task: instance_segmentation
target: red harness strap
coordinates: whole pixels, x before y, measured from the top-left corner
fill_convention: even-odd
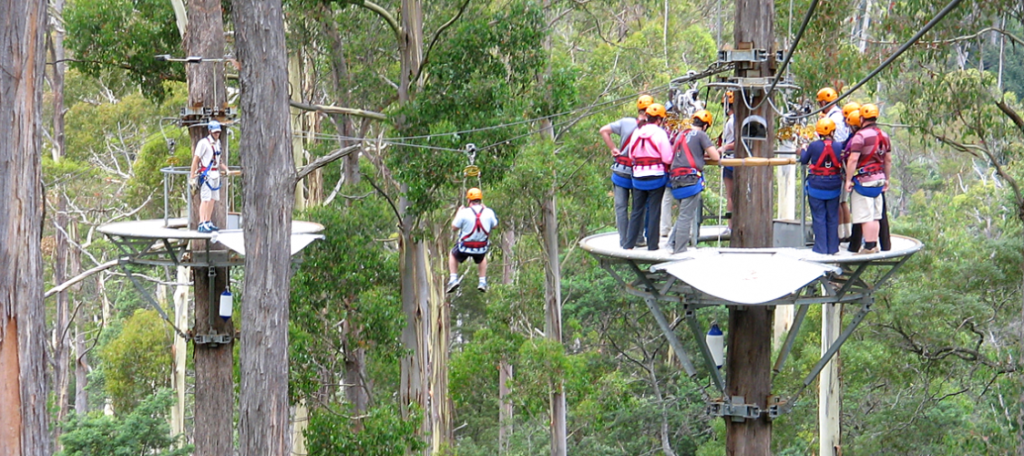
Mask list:
[[[884,145],[883,151],[888,151],[890,147],[885,137],[881,131],[877,126],[873,125],[866,128],[873,128],[876,132],[877,139],[873,148],[868,154],[863,154],[859,157],[858,164],[857,175],[873,174],[881,172],[884,172],[884,161],[878,153],[879,148]]]
[[[838,160],[834,153],[832,139],[824,139],[824,149],[817,162],[809,167],[811,174],[819,176],[830,176],[840,174],[840,167],[836,165]]]
[[[697,167],[692,153],[688,145],[687,137],[692,130],[688,129],[683,132],[679,135],[673,148],[676,154],[681,147],[684,152],[690,167],[681,167],[673,168],[670,172],[670,176],[675,177],[695,174],[700,176],[701,172]]]
[[[481,216],[486,208],[482,204],[479,212],[470,207],[470,210],[475,214],[475,223],[472,231],[471,231],[460,239],[461,243],[465,248],[476,249],[487,247],[489,242],[488,240],[480,241],[468,241],[466,240],[478,231],[484,233],[485,236],[489,236],[489,232],[484,227],[481,220]]]
[[[650,167],[655,166],[660,167],[663,172],[664,168],[664,164],[660,158],[656,157],[641,157],[637,158],[632,158],[632,167]],[[642,138],[638,138],[631,148],[630,155],[631,157],[635,157],[635,153],[636,149],[641,143],[648,144],[653,148],[653,141],[649,138],[644,137]]]

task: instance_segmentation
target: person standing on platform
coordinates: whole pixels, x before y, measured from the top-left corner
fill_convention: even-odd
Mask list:
[[[208,124],[209,135],[198,141],[191,164],[189,177],[190,181],[199,187],[200,195],[199,217],[200,221],[196,229],[202,233],[208,233],[220,230],[212,222],[212,217],[216,201],[220,200],[219,192],[221,184],[220,172],[228,173],[228,168],[221,158],[221,124],[215,120],[211,120]]]
[[[735,146],[735,126],[734,103],[734,93],[727,90],[725,110],[727,116],[723,130],[720,153],[723,158],[733,158]],[[734,167],[730,166],[722,166],[722,177],[725,189],[727,218],[727,227],[726,232],[722,235],[730,235],[732,226],[733,197],[734,179],[733,181]]]
[[[633,210],[630,217],[626,243],[622,248],[629,249],[635,247],[641,234],[646,216],[647,240],[648,250],[658,250],[661,204],[667,181],[667,170],[673,160],[672,147],[665,131],[661,126],[667,114],[664,105],[654,103],[646,109],[648,123],[634,132],[629,145],[633,168],[632,182],[633,186]]]
[[[846,164],[846,190],[851,192],[852,223],[862,223],[864,246],[856,253],[863,254],[876,253],[880,251],[878,244],[880,224],[884,210],[882,194],[888,187],[891,170],[890,146],[888,137],[877,127],[878,107],[873,104],[865,104],[860,110],[862,125],[860,129],[850,140],[849,153]]]
[[[613,184],[614,206],[620,247],[625,245],[629,221],[629,211],[630,195],[632,188],[632,163],[627,147],[632,133],[646,122],[646,110],[655,100],[649,95],[641,95],[638,99],[636,105],[638,110],[637,117],[625,117],[600,128],[599,133],[610,151],[614,162],[611,168],[612,172],[611,179]],[[619,145],[612,141],[611,134],[619,135]]]
[[[849,130],[847,129],[842,109],[833,103],[826,112],[824,116],[831,119],[836,126],[836,130],[833,135],[833,139],[841,143],[845,143],[849,137]],[[838,99],[838,94],[832,87],[824,87],[817,94],[817,99],[820,107],[824,107],[834,102]]]
[[[834,123],[829,117],[819,119],[816,125],[816,131],[820,139],[811,143],[801,154],[800,162],[805,165],[809,165],[809,173],[806,178],[805,187],[811,212],[814,241],[812,252],[829,255],[839,253],[838,223],[840,194],[843,186],[842,163],[840,159],[842,155],[842,144],[833,140],[832,135],[836,128]]]
[[[675,253],[685,252],[692,237],[696,237],[698,233],[691,233],[695,225],[699,225],[697,219],[701,205],[700,195],[705,185],[703,171],[706,159],[719,160],[719,153],[706,133],[713,123],[713,118],[710,112],[703,110],[694,113],[692,127],[679,135],[673,148],[674,155],[669,174],[669,187],[673,197],[679,201],[679,213],[669,239],[669,245]]]
[[[472,188],[467,191],[468,207],[460,207],[452,223],[452,229],[459,232],[459,240],[454,248],[449,252],[449,261],[450,279],[446,287],[446,292],[451,293],[459,287],[461,280],[459,273],[459,265],[472,257],[478,268],[478,291],[485,292],[489,289],[486,278],[487,268],[487,261],[486,256],[490,245],[489,238],[491,231],[498,225],[498,220],[493,210],[484,206],[482,202],[482,191],[478,188]]]

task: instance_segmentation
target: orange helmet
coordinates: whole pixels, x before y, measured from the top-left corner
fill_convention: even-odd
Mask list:
[[[856,127],[860,127],[862,122],[861,121],[861,114],[860,110],[853,110],[846,118],[846,122],[850,125]]]
[[[654,103],[653,97],[649,95],[641,95],[637,101],[637,110],[645,110]]]
[[[478,188],[472,188],[467,191],[467,199],[470,201],[478,200],[482,200],[482,191]]]
[[[857,110],[861,109],[860,103],[854,102],[850,102],[843,106],[842,111],[844,117],[848,117],[851,112]]]
[[[692,119],[699,120],[706,124],[710,127],[713,122],[713,116],[709,111],[705,110],[699,110],[693,114]]]
[[[864,105],[860,109],[861,115],[863,119],[873,119],[879,117],[879,110],[878,106],[874,104],[869,103]]]
[[[727,101],[727,103],[731,104],[734,103],[734,95],[733,91],[727,91],[725,97]]]
[[[817,96],[817,100],[820,102],[830,102],[834,101],[838,98],[838,94],[834,89],[830,87],[826,87],[818,91]]]
[[[646,113],[648,116],[664,118],[668,115],[665,108],[662,104],[654,103],[646,107]]]
[[[835,131],[836,127],[835,122],[829,118],[825,117],[820,119],[817,121],[815,130],[817,134],[823,137],[830,135]]]

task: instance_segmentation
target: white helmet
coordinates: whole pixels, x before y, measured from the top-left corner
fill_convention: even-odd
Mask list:
[[[221,125],[218,121],[214,120],[211,120],[208,124],[208,129],[210,133],[217,132],[221,131]]]

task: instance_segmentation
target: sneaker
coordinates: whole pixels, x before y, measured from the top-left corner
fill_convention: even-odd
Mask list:
[[[488,284],[484,282],[479,282],[478,285],[477,289],[482,293],[486,293],[488,290]]]
[[[219,231],[219,228],[216,226],[211,223],[213,222],[208,222],[208,229],[211,231]]]
[[[457,278],[449,281],[446,287],[446,293],[451,293],[455,291],[459,286],[460,284],[461,278]]]
[[[643,247],[647,246],[647,242],[645,238],[642,237],[636,242],[635,247]]]
[[[213,231],[210,228],[211,225],[210,222],[201,222],[197,228],[198,233],[209,233]]]
[[[867,249],[863,247],[856,253],[859,255],[870,254],[879,253],[880,250],[877,246],[871,249]]]

